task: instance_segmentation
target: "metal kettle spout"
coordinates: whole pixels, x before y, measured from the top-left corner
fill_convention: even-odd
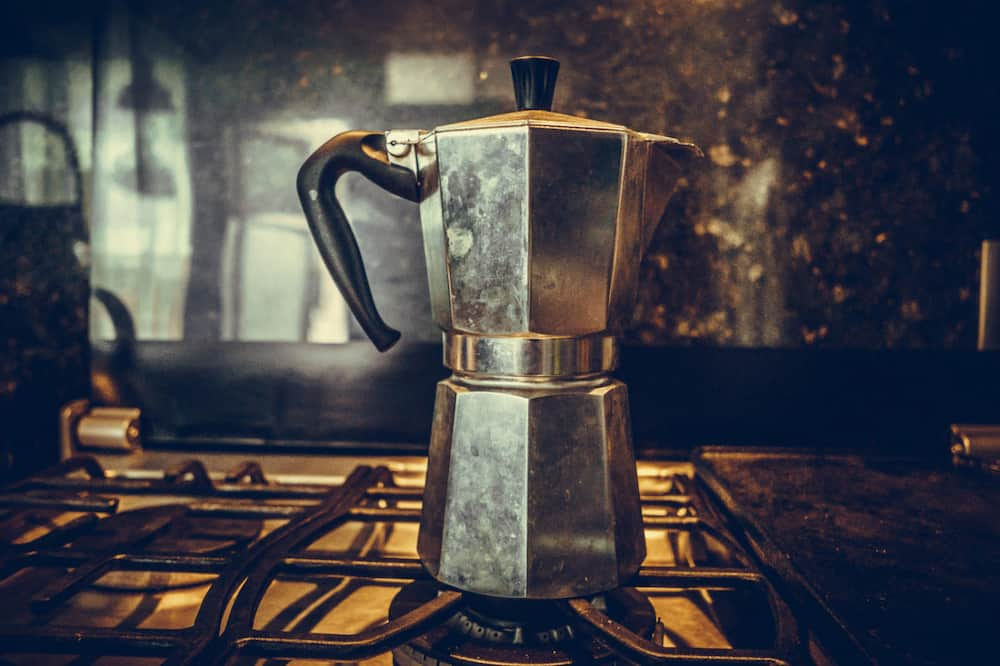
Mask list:
[[[643,135],[650,143],[643,200],[643,209],[641,221],[641,254],[644,256],[660,223],[670,199],[676,190],[684,174],[693,160],[704,156],[700,148],[694,144],[683,142],[673,138],[657,135]]]

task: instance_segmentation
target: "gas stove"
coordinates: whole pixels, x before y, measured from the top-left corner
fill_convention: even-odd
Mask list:
[[[657,663],[770,665],[824,661],[821,653],[721,515],[687,461],[643,461],[637,464],[647,555],[639,572],[626,586],[607,593],[563,601],[510,600],[459,592],[433,581],[418,560],[416,545],[426,467],[425,458],[328,458],[317,466],[296,464],[243,462],[217,472],[228,456],[174,462],[164,470],[110,469],[93,457],[76,456],[0,495],[3,615],[0,625],[2,663],[104,664],[125,663],[201,664],[258,663],[479,664]]]

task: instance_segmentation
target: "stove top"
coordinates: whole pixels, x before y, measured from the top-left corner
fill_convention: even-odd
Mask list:
[[[258,463],[239,463],[227,474],[210,473],[205,464],[191,459],[162,471],[108,471],[93,458],[77,456],[0,494],[0,663],[107,664],[314,663],[318,660],[370,664],[556,664],[585,663],[782,664],[823,662],[823,655],[718,515],[687,463],[641,462],[638,469],[648,556],[630,586],[594,597],[557,602],[519,601],[480,597],[443,588],[425,574],[415,551],[426,461],[415,458],[355,467],[339,476],[267,475]]]
[[[1000,522],[996,518],[1000,489],[995,477],[979,469],[951,468],[939,461],[855,453],[710,446],[697,452],[693,458],[699,480],[707,486],[732,521],[784,597],[797,609],[797,617],[823,636],[823,644],[843,663],[914,664],[968,664],[996,662],[995,630],[1000,583],[993,574],[1000,557]]]

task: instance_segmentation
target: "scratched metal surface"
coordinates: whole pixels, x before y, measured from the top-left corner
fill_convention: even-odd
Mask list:
[[[822,604],[851,639],[835,635],[842,630],[830,623],[825,630],[849,653],[852,641],[878,663],[923,664],[981,663],[995,648],[995,623],[1000,587],[995,568],[1000,559],[1000,524],[995,515],[1000,502],[1000,480],[914,461],[851,455],[824,455],[776,449],[757,451],[734,448],[705,448],[696,454],[696,469],[718,495],[796,602],[815,611]]]

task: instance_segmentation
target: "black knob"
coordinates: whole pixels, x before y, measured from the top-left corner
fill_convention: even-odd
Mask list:
[[[513,59],[510,63],[515,92],[517,110],[551,110],[553,95],[560,64],[558,60],[544,56],[524,56]]]

